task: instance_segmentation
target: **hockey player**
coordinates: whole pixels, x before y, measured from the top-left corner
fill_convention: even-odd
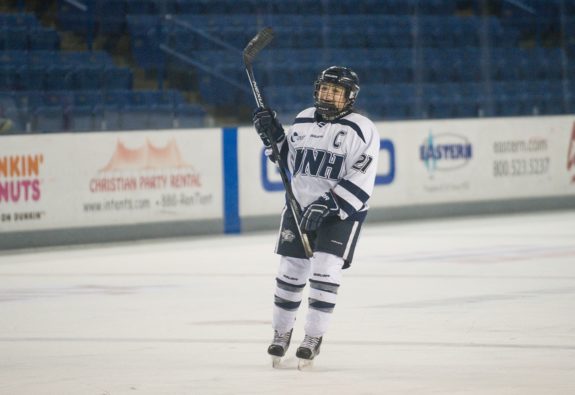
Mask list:
[[[281,256],[276,281],[273,321],[274,338],[268,349],[275,368],[288,349],[298,309],[302,300],[302,292],[308,280],[310,285],[304,338],[295,355],[300,359],[300,367],[305,366],[319,354],[322,339],[328,328],[342,276],[342,270],[350,267],[362,224],[368,211],[368,201],[374,187],[380,141],[375,125],[367,118],[352,110],[359,91],[359,80],[355,72],[346,67],[332,66],[321,72],[315,83],[315,105],[300,112],[286,134],[272,109],[259,107],[254,114],[254,125],[269,154],[272,143],[277,145],[284,162],[288,163],[293,193],[302,211],[301,223],[296,223],[288,206],[283,209],[276,253]],[[314,252],[311,258],[306,257],[297,226],[309,237]]]

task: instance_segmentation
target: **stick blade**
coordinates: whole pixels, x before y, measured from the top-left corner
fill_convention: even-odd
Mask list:
[[[243,52],[243,58],[245,64],[251,64],[258,53],[272,41],[274,37],[274,33],[271,27],[267,27],[263,29],[248,43]]]

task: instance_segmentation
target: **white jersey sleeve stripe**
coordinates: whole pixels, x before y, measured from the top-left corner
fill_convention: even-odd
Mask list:
[[[363,190],[358,186],[352,182],[348,180],[344,179],[341,179],[338,185],[345,189],[357,197],[357,199],[361,201],[363,203],[367,202],[370,196],[370,195]]]
[[[340,207],[341,205],[342,210],[346,212],[346,214],[351,215],[359,210],[363,207],[364,203],[351,193],[338,185],[333,190],[335,194],[339,197]]]

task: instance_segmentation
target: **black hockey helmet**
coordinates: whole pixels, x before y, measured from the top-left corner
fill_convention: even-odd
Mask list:
[[[331,66],[320,73],[315,83],[314,95],[316,111],[326,120],[333,120],[338,118],[351,112],[360,89],[359,84],[359,79],[356,73],[348,67],[336,66]],[[345,88],[345,97],[346,101],[343,108],[339,109],[332,103],[327,103],[319,99],[319,87],[325,83],[331,83]]]

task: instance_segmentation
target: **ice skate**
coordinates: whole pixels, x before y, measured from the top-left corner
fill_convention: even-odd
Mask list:
[[[298,369],[302,370],[309,366],[311,366],[315,357],[320,354],[320,348],[322,341],[322,337],[314,337],[306,335],[305,336],[303,341],[300,345],[297,350],[296,355],[299,358]]]
[[[276,330],[274,330],[274,337],[272,343],[268,348],[268,353],[272,359],[272,365],[275,369],[280,363],[282,358],[285,354],[289,346],[293,329],[288,332],[284,333],[280,333]]]

